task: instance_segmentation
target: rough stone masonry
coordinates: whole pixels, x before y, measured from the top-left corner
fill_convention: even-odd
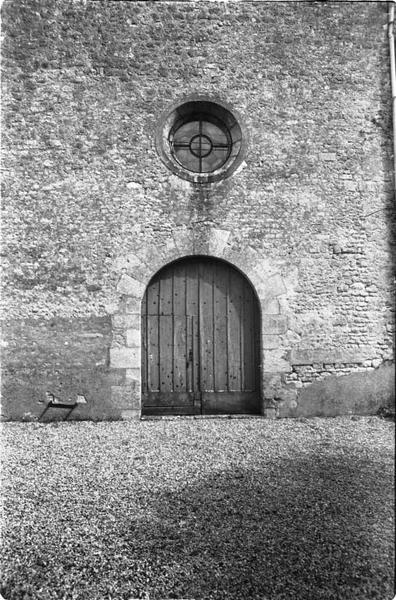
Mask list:
[[[3,194],[3,418],[29,420],[64,418],[56,403],[74,404],[70,419],[140,418],[141,411],[141,302],[148,282],[160,268],[176,259],[197,254],[221,259],[238,268],[255,287],[261,309],[261,413],[269,417],[372,413],[393,401],[395,210],[392,171],[391,107],[386,2],[98,2],[91,0],[6,0],[3,4],[3,133],[4,155]],[[161,117],[169,106],[198,93],[230,105],[243,120],[246,143],[245,161],[227,179],[198,185],[179,177],[160,160],[154,142]]]

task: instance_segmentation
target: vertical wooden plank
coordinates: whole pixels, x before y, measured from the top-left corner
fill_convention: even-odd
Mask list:
[[[173,270],[173,315],[186,315],[186,267],[184,262],[181,263],[175,263]]]
[[[243,328],[243,345],[242,368],[243,378],[242,376],[243,388],[244,391],[253,391],[255,388],[255,374],[256,366],[254,340],[255,340],[254,320],[254,298],[251,290],[245,284],[244,293]]]
[[[146,357],[147,363],[147,391],[159,391],[160,387],[159,378],[160,377],[159,370],[160,355],[159,350],[159,317],[156,315],[147,315],[146,327],[147,331],[146,335],[147,343]]]
[[[159,371],[160,379],[160,392],[173,392],[173,319],[172,315],[161,315],[159,318],[159,328],[160,350],[160,367]]]
[[[142,302],[141,309],[141,337],[142,341],[141,360],[141,381],[142,385],[141,388],[143,393],[147,392],[148,386],[148,366],[147,345],[148,347],[147,338],[147,289]]]
[[[213,360],[214,356],[213,347],[214,334],[213,305],[213,275],[214,277],[213,265],[207,261],[202,261],[199,266],[199,308],[200,330],[200,366],[201,378],[200,376],[201,391],[214,391],[214,377]]]
[[[192,392],[198,392],[200,388],[199,377],[200,379],[200,366],[199,362],[200,358],[199,345],[199,325],[198,321],[199,305],[199,271],[198,267],[199,261],[196,259],[190,259],[186,269],[186,303],[185,310],[188,317],[189,329],[187,348],[187,357],[192,359],[189,363],[190,388]]]
[[[173,390],[176,392],[185,392],[187,389],[187,351],[186,347],[187,341],[186,299],[186,277],[185,272],[186,270],[185,263],[176,263],[173,267],[173,287],[172,291],[173,321]]]
[[[198,261],[194,259],[190,259],[190,261],[186,270],[186,314],[192,316],[198,316],[199,310],[199,303],[198,296],[199,298],[198,287],[199,274],[198,269]]]
[[[178,392],[183,392],[187,391],[187,356],[186,352],[187,330],[187,317],[184,315],[174,315],[173,318],[173,391]]]
[[[199,334],[198,317],[194,316],[186,316],[187,326],[186,360],[186,366],[187,392],[196,393],[200,391],[199,382]]]
[[[141,324],[142,347],[141,356],[141,380],[142,384],[141,388],[143,393],[147,392],[148,386],[148,354],[147,331],[147,319],[146,310],[147,300],[147,296],[145,295],[142,305]]]
[[[173,319],[172,315],[173,305],[173,268],[170,266],[160,272],[159,293],[159,373],[159,384],[161,392],[169,392],[173,391]]]
[[[245,297],[245,292],[246,284],[245,282],[241,277],[240,282],[241,286],[240,307],[240,388],[243,392],[245,383],[244,378],[244,367],[243,369],[244,361],[244,349],[245,351],[244,343],[245,331],[244,327],[245,309],[245,303],[244,305]]]
[[[213,290],[214,294],[213,298],[214,302],[214,373],[215,391],[227,391],[228,375],[227,344],[227,307],[228,267],[220,263],[214,264],[214,279]]]
[[[168,268],[162,272],[159,284],[159,315],[172,315],[173,307],[173,268]]]
[[[230,300],[230,273],[227,269],[226,278],[226,348],[227,370],[227,386],[226,388],[228,392],[231,389],[230,384],[230,350],[229,352],[230,336],[229,332],[230,330],[229,320],[230,314],[229,306]]]
[[[158,320],[159,308],[159,294],[160,284],[159,279],[157,276],[149,285],[146,291],[146,359],[147,381],[147,391],[159,391],[159,371],[160,355],[159,324]]]
[[[229,378],[229,387],[230,391],[240,391],[241,389],[241,308],[243,297],[243,289],[241,279],[238,273],[230,270],[228,302],[228,346]]]
[[[191,316],[192,348],[192,354],[193,358],[192,363],[192,376],[193,392],[198,393],[201,389],[200,376],[201,378],[200,369],[200,329],[199,325],[198,316]]]
[[[255,374],[255,389],[259,394],[261,390],[261,367],[263,359],[261,343],[262,335],[262,320],[260,308],[258,303],[255,297],[255,307],[254,336],[254,343],[256,363]]]
[[[212,389],[215,390],[216,388],[216,358],[215,335],[215,313],[214,300],[215,302],[214,293],[215,282],[216,270],[216,266],[214,262],[210,263],[210,268],[212,271],[212,290],[211,292],[212,310],[212,361],[211,365],[212,371]]]
[[[186,315],[185,320],[186,318],[186,392],[193,392],[193,368],[192,353],[193,349],[192,326],[192,317]]]
[[[146,291],[146,304],[145,306],[146,314],[159,315],[159,279],[157,278],[151,282],[148,287]]]

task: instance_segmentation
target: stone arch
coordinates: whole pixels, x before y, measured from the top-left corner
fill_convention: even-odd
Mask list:
[[[110,350],[110,369],[121,370],[124,376],[124,385],[112,386],[112,400],[120,410],[122,418],[139,418],[141,409],[141,303],[147,286],[153,275],[169,263],[188,256],[201,255],[223,260],[238,270],[251,283],[259,301],[262,323],[260,350],[262,359],[262,381],[265,382],[265,373],[288,371],[289,367],[279,349],[280,336],[286,331],[288,318],[281,300],[286,298],[287,283],[281,273],[281,266],[248,247],[236,251],[231,247],[232,231],[210,228],[204,242],[196,243],[187,227],[178,227],[164,245],[150,249],[138,250],[119,255],[114,261],[113,270],[117,274],[118,282],[116,288],[119,300],[111,309],[112,317],[113,341]]]

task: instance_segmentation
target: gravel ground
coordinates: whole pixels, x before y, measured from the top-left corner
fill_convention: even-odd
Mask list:
[[[241,419],[174,420],[106,423],[79,422],[54,424],[12,423],[3,424],[3,528],[1,593],[6,600],[26,599],[177,599],[344,600],[390,600],[393,596],[393,485],[394,423],[376,417],[287,420]]]

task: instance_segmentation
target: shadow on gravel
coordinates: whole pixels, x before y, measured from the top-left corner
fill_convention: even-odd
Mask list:
[[[183,473],[170,489],[154,493],[145,486],[148,465],[134,467],[143,474],[132,479],[138,487],[121,486],[107,490],[111,501],[106,503],[106,489],[83,505],[79,504],[78,515],[63,516],[63,510],[53,510],[51,497],[45,504],[45,482],[42,491],[42,507],[36,506],[21,532],[15,532],[13,564],[0,590],[6,600],[130,600],[137,598],[148,600],[180,599],[213,600],[391,600],[393,565],[393,477],[389,455],[377,455],[365,460],[348,457],[340,451],[332,457],[332,442],[324,442],[317,454],[257,462],[255,467],[247,469],[233,467],[189,483]],[[52,517],[48,524],[47,509]]]
[[[164,493],[153,499],[154,522],[136,527],[133,523],[125,538],[154,568],[147,576],[153,581],[151,598],[187,598],[295,600],[314,600],[391,599],[393,595],[392,579],[393,561],[391,475],[383,476],[380,463],[357,462],[347,459],[317,457],[312,460],[279,461],[252,472],[233,470],[208,479],[197,486],[185,486],[177,493]]]

